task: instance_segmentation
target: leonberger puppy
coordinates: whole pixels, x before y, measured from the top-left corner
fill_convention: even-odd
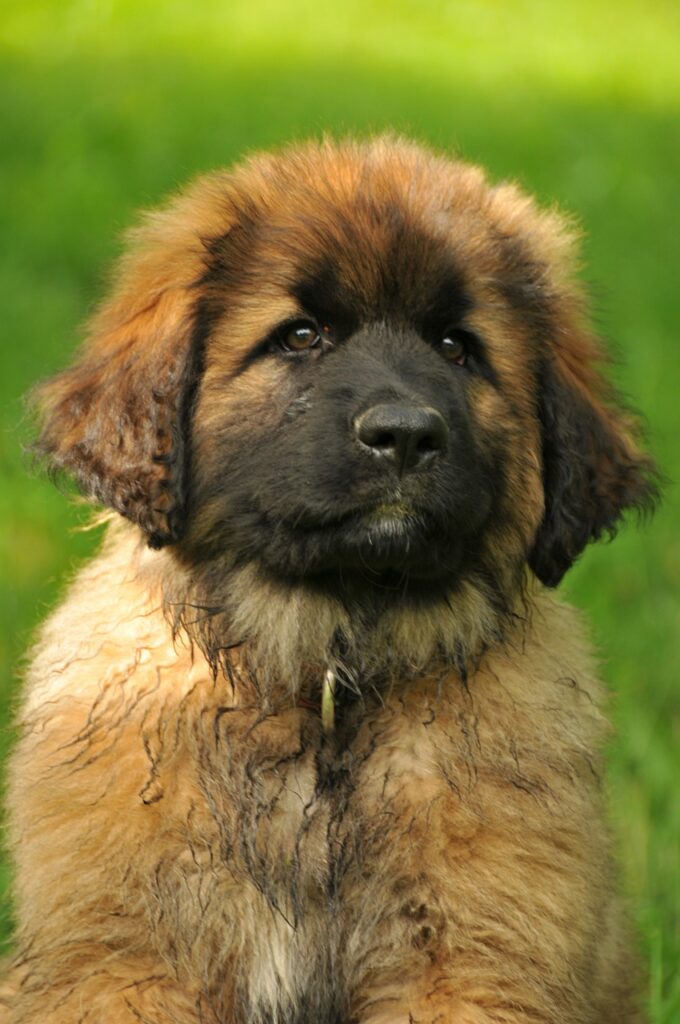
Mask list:
[[[639,1019],[635,972],[614,884],[602,804],[603,691],[580,618],[551,592],[590,540],[612,533],[626,508],[647,509],[655,497],[654,463],[640,450],[637,426],[601,373],[603,350],[589,328],[574,267],[572,232],[559,215],[541,211],[513,185],[490,186],[480,170],[393,138],[295,147],[202,179],[134,231],[111,298],[102,305],[76,364],[39,388],[41,454],[95,502],[115,511],[100,554],[82,571],[40,635],[30,668],[10,774],[10,821],[16,860],[17,955],[6,981],[4,1021],[20,1024],[625,1024]]]

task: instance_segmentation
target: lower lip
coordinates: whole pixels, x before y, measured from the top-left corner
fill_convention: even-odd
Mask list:
[[[373,537],[377,540],[396,540],[417,534],[417,524],[413,517],[407,517],[403,514],[398,514],[382,512],[363,516],[360,521],[357,532],[359,536],[365,535],[367,542],[371,545]]]
[[[388,517],[392,518],[403,519],[413,515],[412,509],[402,503],[388,503],[379,505],[363,514],[366,519]]]

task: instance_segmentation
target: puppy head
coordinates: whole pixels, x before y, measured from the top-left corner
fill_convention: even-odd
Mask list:
[[[542,582],[554,587],[588,542],[614,530],[626,508],[646,509],[655,497],[653,462],[638,449],[636,427],[601,374],[602,353],[585,322],[581,295],[572,278],[572,237],[560,217],[540,212],[512,186],[491,188],[478,169],[439,158],[404,142],[382,139],[371,143],[310,146],[252,160],[232,173],[207,178],[136,231],[112,299],[101,308],[79,363],[40,389],[44,424],[39,447],[55,466],[71,472],[85,492],[140,525],[152,547],[167,546],[204,597],[248,633],[275,606],[297,617],[331,607],[326,632],[352,632],[352,621],[393,622],[388,646],[403,626],[402,609],[433,623],[433,607],[464,624],[460,636],[487,635],[501,611],[512,608],[528,564]],[[428,630],[437,646],[448,626]]]

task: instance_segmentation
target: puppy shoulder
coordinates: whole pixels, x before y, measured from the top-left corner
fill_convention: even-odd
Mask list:
[[[555,743],[576,741],[597,750],[606,732],[606,690],[600,678],[597,654],[581,612],[560,599],[555,593],[536,583],[526,618],[504,647],[493,653],[482,667],[482,674],[487,680],[486,692],[503,702],[511,719],[523,723],[521,731],[528,727],[537,733],[552,737]]]
[[[145,548],[138,529],[116,521],[109,526],[99,553],[78,572],[60,603],[42,626],[35,643],[26,677],[22,719],[52,714],[58,704],[65,701],[89,708],[104,689],[124,680],[130,686],[147,686],[146,676],[160,664],[178,668],[182,660],[188,661],[187,652],[175,647],[170,629],[163,615],[157,562],[162,556]]]

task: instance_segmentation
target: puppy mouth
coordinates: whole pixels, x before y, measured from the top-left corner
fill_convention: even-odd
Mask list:
[[[339,552],[345,564],[351,564],[355,558],[364,568],[378,571],[406,569],[415,570],[422,561],[425,547],[430,547],[436,536],[435,526],[424,514],[413,511],[402,504],[382,504],[375,508],[358,512],[337,526]]]
[[[371,585],[388,587],[409,580],[424,583],[443,579],[456,573],[460,563],[461,543],[451,532],[450,526],[426,511],[419,510],[400,499],[351,510],[333,518],[300,517],[294,521],[280,522],[268,531],[267,541],[260,548],[260,560],[268,570],[285,577],[313,580],[337,574],[345,579],[358,578]]]

